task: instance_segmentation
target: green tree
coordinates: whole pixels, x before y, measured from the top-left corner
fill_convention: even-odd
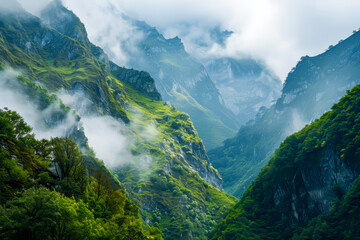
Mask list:
[[[57,193],[43,187],[38,189],[32,188],[24,192],[20,197],[8,202],[7,207],[0,207],[0,235],[1,239],[55,239],[59,240],[66,239],[98,239],[108,234],[103,226],[96,222],[92,213],[81,200],[79,203],[72,199],[67,198]]]
[[[74,142],[67,138],[55,138],[51,140],[52,145],[53,161],[56,170],[59,176],[60,181],[59,183],[61,192],[68,196],[77,196],[82,195],[85,191],[88,184],[88,178],[86,170],[83,163],[83,158],[75,142]]]

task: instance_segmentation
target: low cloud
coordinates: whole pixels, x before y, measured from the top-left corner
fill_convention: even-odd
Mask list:
[[[93,104],[84,91],[80,90],[74,91],[67,91],[63,90],[57,93],[57,94],[62,101],[68,106],[75,110],[77,114],[81,117],[80,123],[83,128],[88,141],[89,146],[95,151],[97,157],[105,162],[106,166],[113,169],[121,167],[125,165],[132,164],[136,165],[140,169],[146,171],[148,170],[152,161],[150,153],[146,152],[141,152],[141,154],[134,156],[131,151],[131,149],[136,149],[136,142],[140,140],[151,142],[152,139],[157,136],[157,130],[152,122],[148,122],[140,124],[140,118],[142,114],[138,108],[130,107],[134,113],[130,127],[110,116],[105,116],[94,113],[94,112],[91,108]]]
[[[138,53],[137,46],[143,37],[142,32],[138,31],[136,27],[132,26],[124,17],[120,2],[116,0],[93,0],[90,5],[88,0],[63,0],[63,4],[71,10],[79,17],[86,27],[90,41],[103,48],[105,52],[109,55],[110,59],[121,66],[126,66],[129,59],[129,54],[134,54]]]
[[[54,0],[17,0],[25,10],[36,16],[40,16],[41,11],[51,2]],[[16,2],[16,0],[0,0],[1,1]]]
[[[121,123],[112,118],[108,116],[88,116],[82,118],[81,121],[86,135],[88,139],[89,146],[91,146],[95,152],[98,158],[102,159],[106,164],[110,168],[114,168],[128,163],[132,161],[133,157],[130,151],[131,146],[133,145],[133,141],[126,136],[122,131],[124,127]]]
[[[300,114],[297,109],[292,109],[291,112],[291,121],[289,129],[287,129],[287,136],[288,136],[294,133],[300,131],[303,127],[304,129],[305,125],[309,123],[309,122],[304,121],[302,116]]]
[[[24,87],[18,82],[17,78],[20,74],[20,73],[11,69],[5,71],[0,73],[0,108],[6,107],[19,113],[32,128],[37,138],[42,139],[40,138],[62,137],[66,136],[70,129],[78,125],[74,114],[68,113],[64,118],[56,120],[52,114],[56,111],[60,109],[60,103],[57,101],[49,106],[45,110],[40,110],[36,104],[36,96],[27,96],[20,90]]]
[[[6,108],[18,112],[33,129],[33,131],[38,139],[45,138],[50,139],[54,137],[65,137],[74,127],[78,128],[82,127],[87,138],[89,146],[95,151],[97,157],[104,161],[105,165],[110,168],[117,168],[129,164],[134,164],[142,170],[147,171],[152,161],[150,153],[144,152],[136,156],[132,156],[131,149],[136,147],[136,139],[129,134],[132,132],[144,137],[144,141],[151,140],[158,135],[154,124],[150,122],[144,125],[140,128],[136,128],[135,120],[133,126],[125,126],[125,124],[109,116],[96,115],[91,109],[92,103],[83,91],[77,91],[73,94],[64,90],[57,93],[57,95],[65,105],[69,106],[72,110],[62,120],[54,119],[54,112],[60,111],[60,102],[56,101],[45,109],[39,110],[37,103],[36,96],[28,96],[22,92],[23,87],[18,81],[19,72],[9,69],[0,73],[0,108]],[[76,119],[76,115],[82,116],[79,123]]]

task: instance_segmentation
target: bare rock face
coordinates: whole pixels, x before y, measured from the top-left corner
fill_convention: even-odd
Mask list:
[[[339,191],[345,193],[350,189],[353,183],[360,175],[360,170],[358,164],[344,161],[340,159],[339,154],[335,152],[332,148],[329,147],[325,149],[324,148],[319,165],[312,166],[307,169],[302,169],[297,172],[291,181],[283,182],[275,187],[274,201],[275,205],[278,209],[282,219],[289,219],[290,223],[303,224],[320,214],[324,214],[328,213],[336,197],[336,193]]]
[[[143,71],[139,71],[117,67],[113,67],[114,71],[111,72],[119,79],[130,84],[133,87],[144,95],[154,100],[160,101],[161,100],[161,96],[159,92],[157,91],[154,80],[150,75],[149,73]]]

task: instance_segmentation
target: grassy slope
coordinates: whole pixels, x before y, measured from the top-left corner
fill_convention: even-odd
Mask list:
[[[176,105],[178,105],[180,110],[189,114],[206,147],[208,150],[212,149],[221,145],[223,141],[235,135],[236,131],[227,126],[214,116],[212,112],[200,105],[197,101],[187,94],[183,93],[185,91],[177,91],[174,88],[169,94],[174,97]]]

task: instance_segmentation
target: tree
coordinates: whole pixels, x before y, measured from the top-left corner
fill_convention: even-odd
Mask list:
[[[59,240],[66,239],[104,239],[104,235],[109,235],[101,224],[96,221],[92,213],[82,201],[77,202],[73,199],[67,198],[56,192],[50,190],[44,187],[40,187],[39,189],[31,188],[27,190],[19,197],[9,202],[6,208],[0,206],[0,239],[26,239],[30,240],[55,239]]]
[[[76,143],[67,138],[55,138],[51,140],[52,146],[53,160],[55,167],[60,179],[61,192],[68,196],[76,196],[81,195],[85,191],[88,184],[88,178],[86,170],[83,164],[83,159],[82,155],[78,149]]]

